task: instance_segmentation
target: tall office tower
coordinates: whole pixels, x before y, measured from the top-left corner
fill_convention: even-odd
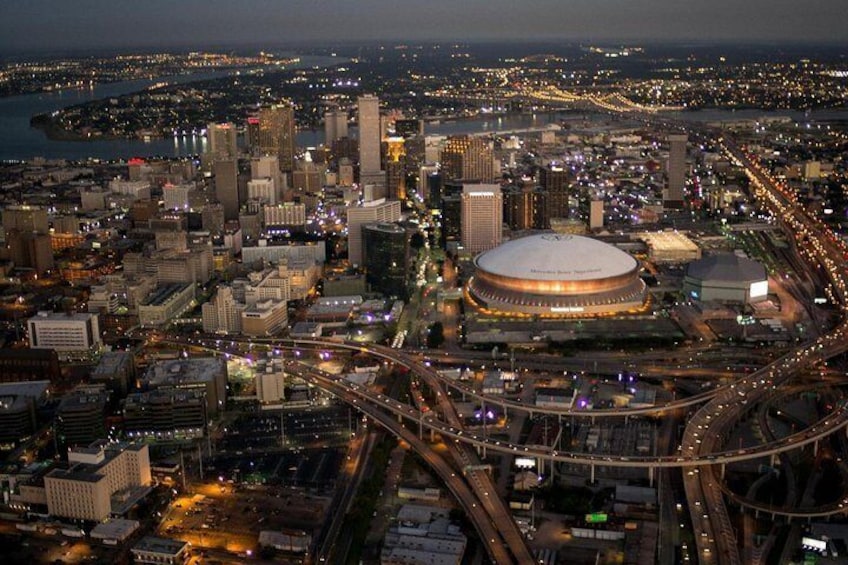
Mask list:
[[[49,229],[47,211],[46,209],[34,206],[24,205],[18,206],[8,206],[2,209],[2,225],[6,231],[16,229],[25,232],[47,233]]]
[[[395,222],[401,219],[401,203],[397,201],[388,201],[383,199],[366,202],[362,206],[347,207],[348,250],[349,262],[354,265],[362,265],[363,257],[363,239],[362,226],[369,223],[382,222]]]
[[[278,201],[276,188],[273,178],[268,177],[264,178],[256,178],[247,182],[248,199],[253,200],[258,200],[266,204],[272,205],[276,205]]]
[[[663,204],[664,208],[673,209],[678,209],[683,207],[684,199],[684,190],[686,171],[686,150],[688,139],[687,134],[671,134],[668,136],[669,146],[669,154],[667,170],[668,182],[666,190],[663,196]]]
[[[500,185],[496,184],[469,184],[464,186],[461,201],[461,243],[466,250],[476,254],[493,248],[501,244],[502,238],[503,214],[503,198]]]
[[[541,168],[539,172],[539,184],[547,194],[547,215],[548,224],[552,218],[569,218],[569,192],[568,174],[566,170],[561,167],[549,165],[548,167]]]
[[[259,139],[260,123],[259,118],[255,115],[251,115],[246,119],[245,140],[247,151],[250,155],[257,155],[259,152]]]
[[[589,228],[593,230],[603,228],[604,222],[604,202],[599,196],[594,196],[590,202],[590,217]]]
[[[288,103],[264,106],[258,111],[259,127],[259,153],[267,155],[274,155],[278,157],[280,170],[289,174],[294,169],[295,139],[295,126],[294,109],[292,105]]]
[[[479,137],[463,136],[452,136],[448,138],[441,152],[440,158],[443,181],[461,179],[472,179],[484,182],[491,182],[495,181],[494,164],[494,156],[491,143]]]
[[[362,226],[363,234],[363,264],[366,274],[366,280],[372,290],[386,295],[399,297],[405,299],[407,295],[407,277],[409,246],[409,239],[405,229],[395,223],[370,223]]]
[[[546,199],[547,194],[541,187],[527,188],[513,186],[503,191],[504,214],[504,221],[512,230],[541,229],[547,229],[549,225],[547,219]]]
[[[238,164],[236,159],[229,159],[227,160],[217,160],[213,162],[213,171],[215,187],[215,195],[218,202],[222,204],[224,208],[224,214],[225,220],[238,220],[239,206],[238,179]]]
[[[238,154],[237,141],[237,131],[235,125],[231,123],[211,123],[207,125],[208,151],[211,155],[213,159],[232,159],[237,158]]]
[[[404,160],[405,152],[404,139],[399,137],[389,137],[386,142],[386,164],[385,168],[386,176],[386,192],[389,198],[403,200],[406,198],[405,175],[405,164]]]
[[[372,95],[364,95],[358,98],[359,142],[359,152],[360,174],[370,174],[377,173],[381,170],[380,165],[381,127],[379,109],[379,99]]]
[[[328,147],[332,146],[333,142],[343,137],[348,137],[348,119],[347,112],[336,109],[326,111],[324,115],[325,125],[325,138],[324,145]]]

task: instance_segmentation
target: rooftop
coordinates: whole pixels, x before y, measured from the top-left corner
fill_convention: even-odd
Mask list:
[[[140,540],[133,548],[133,550],[146,552],[159,553],[169,555],[176,555],[187,548],[189,544],[185,541],[155,537],[153,536],[146,536]]]
[[[517,279],[531,279],[545,281],[586,281],[620,276],[632,271],[638,266],[637,261],[627,253],[599,240],[575,235],[544,234],[525,237],[507,242],[478,256],[475,262],[478,267],[491,274]]]

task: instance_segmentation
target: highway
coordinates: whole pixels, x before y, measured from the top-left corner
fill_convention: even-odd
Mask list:
[[[724,433],[738,422],[744,414],[765,398],[769,388],[755,385],[756,379],[767,379],[772,387],[782,387],[802,369],[846,351],[847,324],[846,319],[846,273],[845,260],[848,256],[848,248],[836,235],[797,204],[796,195],[787,187],[776,180],[720,130],[655,117],[656,111],[646,111],[622,97],[585,96],[584,100],[608,112],[624,114],[651,124],[688,132],[709,143],[714,144],[748,175],[750,190],[759,202],[769,210],[795,245],[813,279],[819,274],[827,282],[824,289],[827,299],[841,310],[841,324],[815,341],[801,347],[750,376],[718,391],[688,422],[681,445],[683,452],[697,456],[715,452]],[[703,563],[737,564],[741,562],[735,534],[724,503],[720,480],[716,475],[714,466],[705,466],[699,473],[684,474],[684,485],[694,528],[699,560]],[[542,100],[572,103],[576,97],[566,92],[558,100],[556,92],[543,91],[531,94]],[[829,425],[836,417],[844,426],[845,410],[844,404],[827,420],[811,427],[810,431]],[[798,441],[789,436],[781,441]]]

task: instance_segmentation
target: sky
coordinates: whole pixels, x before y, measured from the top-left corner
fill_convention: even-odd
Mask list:
[[[848,43],[848,1],[842,0],[132,0],[0,0],[0,53],[134,47],[200,47],[212,45],[274,45],[305,42],[328,45],[341,41],[382,40],[428,41],[547,40],[613,42],[621,41],[664,42],[694,41],[747,43],[751,42]]]

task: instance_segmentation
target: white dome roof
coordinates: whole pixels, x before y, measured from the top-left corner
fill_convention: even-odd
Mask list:
[[[492,274],[510,278],[549,281],[587,281],[620,276],[633,271],[638,265],[637,261],[627,253],[613,246],[592,238],[574,235],[544,234],[531,236],[509,241],[478,256],[476,260],[477,267]]]

